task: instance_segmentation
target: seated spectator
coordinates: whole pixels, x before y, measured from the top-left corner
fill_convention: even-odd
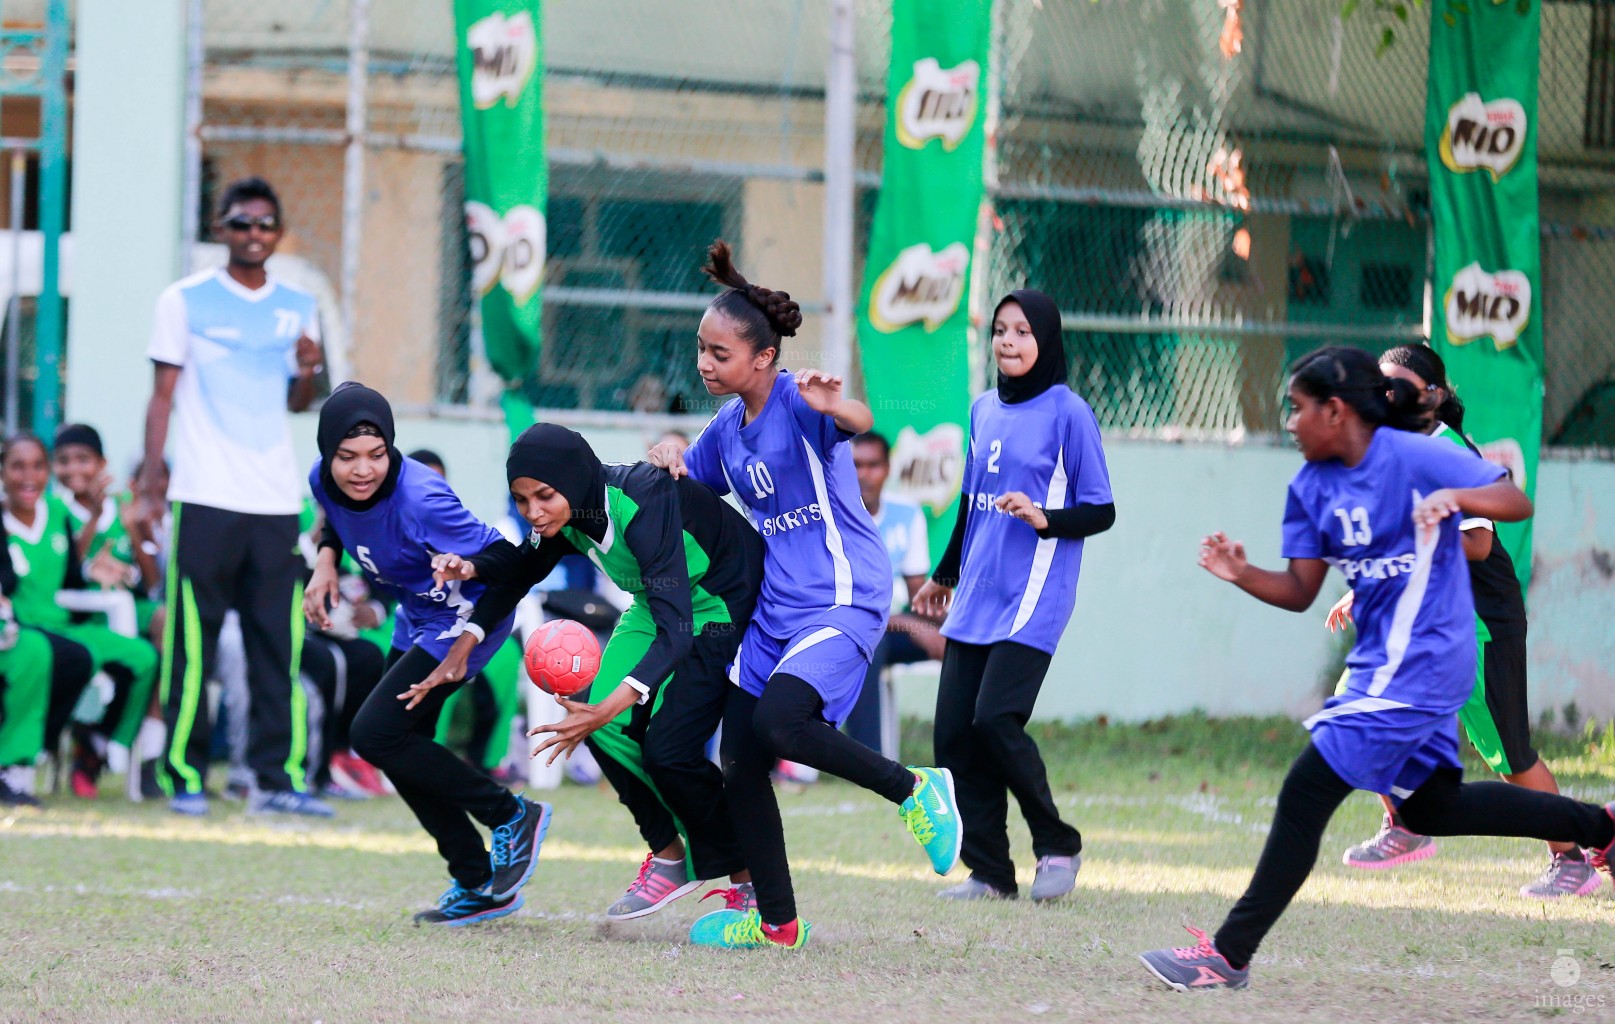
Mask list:
[[[890,445],[882,435],[870,431],[853,439],[853,456],[863,500],[885,542],[892,563],[894,582],[891,613],[885,636],[874,653],[861,695],[844,725],[848,734],[873,749],[881,750],[882,692],[880,677],[886,666],[941,659],[945,643],[937,622],[908,610],[913,597],[928,577],[931,568],[927,525],[924,513],[918,506],[882,495],[890,470]]]
[[[41,630],[57,642],[57,658],[74,656],[63,651],[69,644],[86,650],[96,671],[104,673],[113,685],[97,724],[79,723],[73,730],[75,745],[71,782],[75,795],[94,798],[109,740],[130,748],[134,744],[147,709],[158,666],[158,651],[144,639],[122,635],[101,624],[76,620],[62,599],[86,587],[73,541],[77,526],[60,500],[46,493],[50,479],[48,453],[43,442],[31,434],[17,434],[0,446],[0,480],[4,493],[4,521],[11,561],[19,579],[12,601],[18,622]],[[45,746],[52,750],[80,698],[78,693],[52,693],[47,712]]]

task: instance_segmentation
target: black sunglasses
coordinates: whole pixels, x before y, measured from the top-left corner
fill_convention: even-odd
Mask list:
[[[256,227],[268,233],[280,231],[280,222],[277,217],[269,216],[254,218],[243,216],[234,216],[223,222],[223,226],[230,231],[241,233],[245,233]]]

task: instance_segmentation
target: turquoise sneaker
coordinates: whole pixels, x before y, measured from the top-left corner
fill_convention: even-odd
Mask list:
[[[798,950],[807,944],[811,926],[798,917],[793,941],[785,941],[789,936],[785,927],[777,928],[764,924],[756,910],[743,911],[726,909],[703,915],[691,925],[690,942],[694,945],[728,949],[773,947]]]
[[[947,875],[958,862],[962,843],[962,825],[959,816],[952,774],[948,769],[910,766],[909,770],[916,776],[916,783],[911,795],[900,807],[899,813],[907,828],[928,855],[934,871],[939,875]]]

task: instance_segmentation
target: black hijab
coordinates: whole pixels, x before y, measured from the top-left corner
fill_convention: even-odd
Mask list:
[[[335,504],[353,511],[367,511],[391,495],[395,489],[403,466],[403,457],[394,444],[394,421],[390,405],[381,394],[356,382],[350,381],[337,386],[321,409],[317,433],[317,442],[321,457],[320,481],[326,494]],[[341,443],[350,431],[362,424],[369,424],[378,430],[387,449],[389,464],[387,476],[369,499],[357,500],[348,497],[337,485],[331,473],[331,464]]]
[[[1007,377],[999,372],[997,388],[1000,398],[1005,404],[1018,404],[1037,397],[1055,385],[1067,382],[1067,368],[1059,312],[1054,302],[1042,292],[1030,289],[1021,289],[1012,292],[1000,301],[994,309],[994,319],[1005,304],[1013,301],[1019,304],[1030,326],[1038,347],[1037,359],[1027,372],[1018,377]]]
[[[560,425],[539,423],[525,429],[513,443],[507,458],[507,484],[523,476],[544,483],[565,497],[572,510],[570,525],[597,541],[604,538],[606,521],[605,498],[605,472],[599,459],[582,435]]]

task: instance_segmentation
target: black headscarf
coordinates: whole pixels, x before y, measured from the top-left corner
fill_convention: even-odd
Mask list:
[[[1012,301],[1019,304],[1030,326],[1038,347],[1038,355],[1032,367],[1019,377],[1006,377],[1000,371],[997,387],[1000,398],[1005,404],[1018,404],[1039,396],[1053,386],[1067,382],[1067,369],[1059,312],[1054,302],[1042,292],[1030,289],[1021,289],[1012,292],[1000,301],[994,309],[994,319],[1005,304]]]
[[[317,433],[317,443],[322,458],[320,476],[322,487],[333,502],[352,511],[367,511],[393,493],[403,466],[403,457],[394,444],[394,421],[390,405],[381,394],[356,382],[349,381],[339,385],[326,401],[321,409]],[[363,423],[376,427],[387,448],[389,463],[387,476],[369,499],[355,500],[344,494],[334,481],[330,467],[341,442],[350,431]]]
[[[572,510],[571,526],[598,541],[604,538],[606,521],[605,500],[605,472],[599,459],[582,435],[560,425],[539,423],[529,427],[514,441],[507,458],[507,484],[523,477],[543,482],[565,497]]]

